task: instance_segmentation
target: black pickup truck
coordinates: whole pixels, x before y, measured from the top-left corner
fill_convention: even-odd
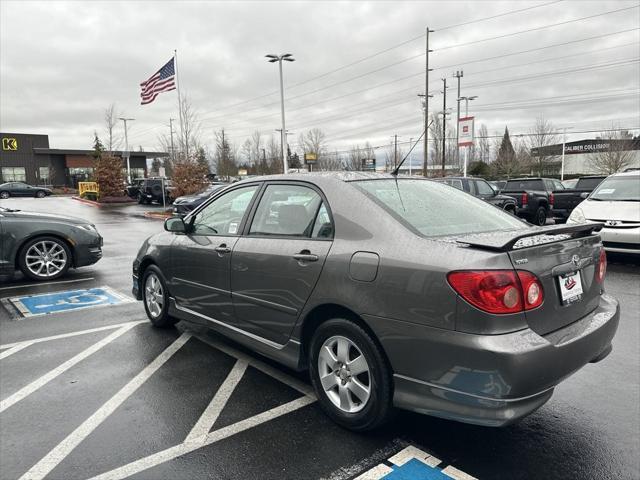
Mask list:
[[[434,178],[433,180],[452,186],[484,200],[489,203],[497,207],[515,215],[516,211],[516,204],[513,198],[499,194],[495,188],[488,182],[482,178],[464,177],[455,177]]]
[[[516,212],[517,215],[536,225],[544,225],[554,206],[554,191],[563,190],[563,186],[559,180],[544,178],[520,178],[518,179],[509,179],[500,193],[515,199],[517,205]]]
[[[573,209],[587,197],[607,176],[586,176],[579,178],[574,188],[566,189],[554,190],[554,200],[553,204],[552,215],[556,223],[565,223]]]

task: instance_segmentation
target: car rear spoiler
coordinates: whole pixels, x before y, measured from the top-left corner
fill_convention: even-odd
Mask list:
[[[470,234],[456,239],[457,243],[468,245],[474,247],[493,251],[504,252],[518,249],[540,244],[550,243],[563,240],[570,238],[579,238],[588,236],[595,232],[600,231],[604,225],[603,223],[593,223],[589,223],[572,225],[558,225],[539,227],[534,227],[524,230],[518,230],[500,231],[477,234]]]

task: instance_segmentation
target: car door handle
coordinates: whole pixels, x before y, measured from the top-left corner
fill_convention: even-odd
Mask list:
[[[219,253],[220,254],[224,254],[229,253],[231,252],[231,248],[227,247],[226,244],[223,244],[215,248],[215,251]]]
[[[313,262],[318,261],[319,257],[315,254],[311,254],[308,250],[304,250],[299,253],[294,255],[293,254],[293,258],[300,262],[300,261],[305,262]]]

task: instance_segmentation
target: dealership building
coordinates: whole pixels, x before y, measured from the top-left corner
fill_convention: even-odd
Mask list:
[[[623,156],[626,161],[624,169],[631,168],[640,168],[640,137],[631,137],[627,139],[610,139],[602,138],[590,139],[568,142],[564,144],[564,176],[575,177],[583,175],[592,175],[601,173],[596,167],[599,158],[617,154]],[[561,170],[561,161],[563,149],[563,143],[539,148],[535,148],[530,151],[533,158],[541,155],[553,157],[546,167],[545,175],[558,176]]]
[[[33,185],[52,185],[58,187],[66,186],[76,188],[79,181],[85,181],[92,178],[95,160],[93,156],[93,150],[64,149],[50,148],[48,135],[40,134],[0,133],[1,144],[0,157],[0,183],[16,181],[23,182]],[[129,160],[132,178],[146,177],[147,172],[147,159],[166,157],[167,153],[157,152],[131,151]],[[123,170],[126,177],[126,158],[123,158]],[[113,152],[113,156],[123,157],[123,152]]]

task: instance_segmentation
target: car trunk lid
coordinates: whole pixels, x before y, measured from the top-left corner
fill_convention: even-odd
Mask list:
[[[507,252],[515,269],[529,271],[537,276],[542,286],[545,300],[541,306],[525,312],[527,323],[532,330],[541,335],[549,333],[576,321],[595,309],[599,302],[601,286],[596,279],[596,271],[598,264],[601,244],[600,238],[593,232],[602,229],[602,224],[586,224],[582,225],[541,227],[507,232],[494,232],[490,235],[470,235],[456,240],[476,248]]]

